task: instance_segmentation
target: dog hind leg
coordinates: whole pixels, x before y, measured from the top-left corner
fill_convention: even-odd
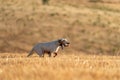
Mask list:
[[[51,52],[48,53],[49,57],[51,57]]]
[[[35,51],[39,56],[40,57],[44,57],[44,51],[43,53],[42,49],[36,49]]]

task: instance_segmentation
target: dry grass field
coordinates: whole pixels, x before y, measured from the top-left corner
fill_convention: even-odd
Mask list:
[[[50,1],[48,5],[43,5],[41,0],[0,0],[0,80],[120,80],[120,0],[48,0]],[[47,54],[44,58],[40,58],[35,54],[30,57],[26,57],[28,53],[35,44],[39,42],[45,42],[57,39],[62,37],[67,38],[71,43],[70,47],[64,49],[64,51],[61,50],[56,58],[52,58],[47,57]]]
[[[68,38],[71,42],[72,46],[68,49],[64,51],[68,51],[71,53],[71,51],[81,52],[85,52],[87,54],[100,54],[119,55],[120,53],[120,23],[120,5],[119,0],[73,0],[50,0],[50,1],[49,5],[42,5],[41,0],[31,0],[27,1],[23,0],[0,0],[0,47],[0,51],[1,53],[6,52],[27,52],[31,49],[33,45],[39,42],[44,42],[54,40],[59,38],[64,37]],[[105,1],[96,3],[89,1]],[[10,47],[5,47],[8,46]]]
[[[0,80],[37,80],[120,80],[120,57],[118,56],[106,56],[88,55],[68,54],[65,53],[60,55],[60,54],[55,58],[49,58],[46,54],[45,58],[40,58],[36,55],[34,55],[28,58],[25,56],[28,54],[24,53],[20,54],[16,53],[3,53],[5,54],[0,54]]]

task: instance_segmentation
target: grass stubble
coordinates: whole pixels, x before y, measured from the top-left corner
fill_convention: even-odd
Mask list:
[[[24,53],[20,54],[16,53],[3,53],[5,54],[0,54],[0,80],[37,80],[89,80],[119,80],[120,78],[120,57],[118,56],[113,56],[89,55],[71,54],[64,54],[60,55],[55,58],[51,58],[47,57],[47,55],[43,58],[41,58],[36,55],[34,55],[28,58],[28,57],[25,56],[28,54]]]

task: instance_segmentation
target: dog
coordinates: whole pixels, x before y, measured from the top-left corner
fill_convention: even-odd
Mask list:
[[[67,39],[63,38],[60,39],[49,42],[41,43],[36,44],[32,49],[28,55],[27,57],[28,57],[34,53],[32,52],[36,52],[40,57],[44,57],[44,55],[46,52],[49,56],[50,58],[52,53],[55,55],[52,57],[56,57],[57,55],[57,53],[61,46],[62,50],[64,47],[68,47],[70,43]]]

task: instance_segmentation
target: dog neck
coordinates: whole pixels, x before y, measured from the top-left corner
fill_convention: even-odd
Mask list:
[[[63,44],[58,42],[58,44],[62,49],[63,51],[64,45]]]
[[[60,42],[59,45],[60,46],[62,47],[62,44]]]

